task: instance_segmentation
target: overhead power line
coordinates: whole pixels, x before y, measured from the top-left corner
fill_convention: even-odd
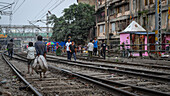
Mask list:
[[[18,6],[18,7],[14,12],[13,14],[16,13],[17,10],[22,6],[25,1],[25,0]]]
[[[38,17],[41,12],[45,10],[45,8],[54,0],[52,0],[48,2],[44,7],[35,17],[36,19]]]
[[[20,0],[17,0],[13,8],[13,10],[14,10],[19,1]]]
[[[49,9],[47,10],[39,16],[39,18],[45,14],[48,13],[46,12],[58,3],[60,0],[58,0],[51,6],[49,7],[51,8],[47,8]]]
[[[58,3],[60,4],[58,4],[53,8],[49,11],[52,11],[64,2],[66,0],[63,0]],[[42,16],[41,19],[46,16],[46,14]]]
[[[11,3],[1,2],[0,3],[3,4],[9,4]]]
[[[7,3],[2,3],[6,5],[1,5],[4,6],[0,8],[0,11],[3,11],[8,9],[11,8],[14,3],[14,2],[9,4]]]
[[[52,11],[65,1],[66,0],[62,0],[62,2],[61,0],[59,4],[57,4],[53,9],[49,10]]]

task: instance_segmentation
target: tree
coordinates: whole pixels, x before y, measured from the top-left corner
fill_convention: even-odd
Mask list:
[[[89,6],[91,5],[79,3],[78,5],[76,4],[74,4],[63,10],[64,15],[59,18],[58,18],[54,15],[53,14],[50,18],[50,20],[52,20],[51,24],[54,24],[53,29],[53,33],[52,38],[57,41],[63,41],[67,39],[68,35],[71,35],[71,39],[75,41],[80,41],[76,43],[85,43],[86,39],[87,40],[89,33],[91,27],[92,29],[95,25],[95,17],[94,15],[95,11],[94,6]]]

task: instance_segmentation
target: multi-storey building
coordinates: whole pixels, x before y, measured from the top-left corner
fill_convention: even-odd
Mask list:
[[[95,5],[95,1],[97,0],[77,0],[78,3],[84,3],[88,4],[92,6],[93,5]]]
[[[119,34],[116,32],[120,32],[123,30],[129,25],[132,20],[134,20],[137,22],[144,28],[148,31],[152,32],[155,31],[155,0],[106,0],[107,1],[105,5],[105,0],[98,0],[96,2],[96,24],[97,31],[96,33],[99,40],[103,39],[107,39],[107,32],[105,32],[105,20],[107,20],[105,17],[105,8],[107,5],[108,9],[108,21],[109,25],[108,30],[109,32],[110,44],[119,44]],[[162,32],[170,32],[170,28],[168,28],[168,25],[170,25],[170,21],[168,18],[168,3],[170,3],[170,0],[162,0]]]

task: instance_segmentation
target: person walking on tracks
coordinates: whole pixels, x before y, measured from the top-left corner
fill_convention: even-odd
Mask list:
[[[34,62],[35,63],[36,61],[38,65],[39,64],[39,66],[38,66],[39,68],[37,68],[39,73],[40,73],[40,81],[42,78],[42,74],[41,73],[43,73],[44,79],[46,77],[45,74],[48,68],[48,66],[46,60],[46,52],[47,54],[46,46],[45,42],[42,42],[43,37],[42,36],[38,36],[37,38],[38,40],[39,41],[35,42],[35,47],[37,56]]]
[[[57,43],[56,48],[56,56],[62,55],[61,54],[61,47],[57,41],[56,45]]]
[[[29,75],[30,71],[30,64],[31,66],[31,70],[32,68],[31,74],[33,74],[33,70],[32,65],[34,61],[35,57],[35,54],[34,56],[36,49],[35,51],[35,47],[33,47],[33,42],[29,42],[27,52],[28,66],[28,72],[27,72]]]
[[[106,42],[105,44],[104,40],[102,40],[102,45],[101,43],[102,51],[102,55],[104,58],[105,60],[106,52]]]
[[[94,46],[94,53],[95,57],[97,54],[97,50],[99,42],[98,41],[96,37],[95,37],[93,42]]]
[[[71,42],[73,43],[69,45],[70,55],[71,53],[70,57],[70,61],[72,56],[73,55],[75,62],[76,60],[76,47],[74,43],[74,41]]]
[[[88,48],[88,59],[92,61],[92,54],[94,46],[92,42],[92,41],[91,39],[87,46]]]
[[[10,60],[12,60],[13,50],[14,42],[13,44],[13,40],[12,38],[8,44],[7,43],[7,48],[9,56],[10,56]]]
[[[70,39],[68,39],[68,41],[65,46],[66,46],[67,56],[67,60],[70,60],[70,56],[71,54],[69,48],[69,47],[72,43],[71,44]]]

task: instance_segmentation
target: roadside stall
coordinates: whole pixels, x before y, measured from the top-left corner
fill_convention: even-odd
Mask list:
[[[127,49],[131,50],[131,54],[129,55],[134,56],[140,56],[140,54],[143,56],[148,56],[148,53],[144,51],[148,50],[147,48],[147,34],[148,34],[149,39],[149,43],[154,43],[155,41],[155,33],[153,32],[149,32],[147,33],[146,30],[136,22],[134,21],[132,21],[130,25],[124,30],[122,32],[118,32],[120,33],[120,45],[124,44],[125,46],[124,50],[128,50]],[[149,50],[155,50],[155,46],[150,46],[150,49]],[[123,49],[122,47],[121,50]]]

